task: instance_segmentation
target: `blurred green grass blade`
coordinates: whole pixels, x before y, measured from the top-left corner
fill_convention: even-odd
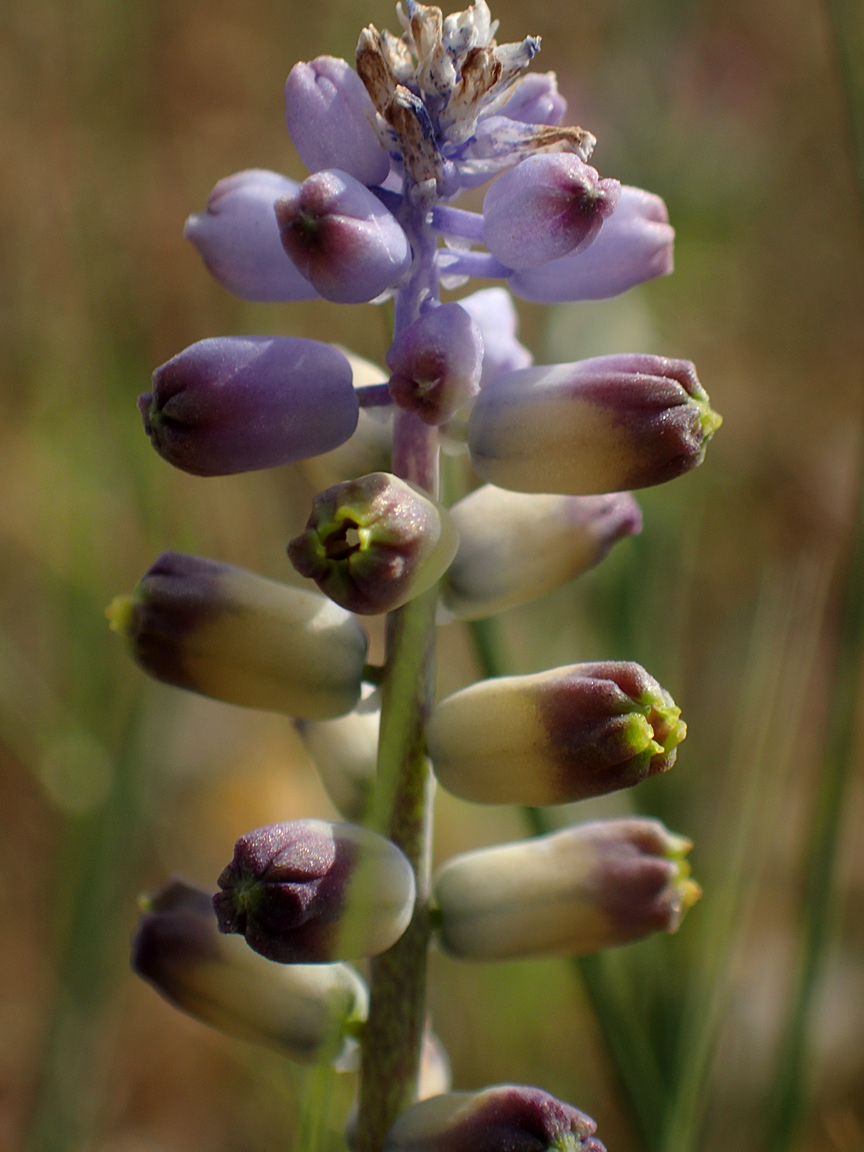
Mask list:
[[[857,187],[859,210],[864,226],[864,11],[857,0],[825,0],[836,60],[846,106],[848,131],[851,158]]]
[[[733,990],[728,973],[747,926],[758,879],[767,866],[773,828],[783,811],[782,798],[806,713],[806,699],[823,619],[831,571],[830,557],[816,567],[802,559],[791,579],[780,569],[765,574],[755,612],[740,698],[724,793],[719,797],[717,827],[727,841],[717,845],[717,857],[724,861],[722,880],[710,885],[696,921],[701,939],[694,979],[685,1004],[674,1087],[662,1142],[663,1152],[687,1152],[698,1147],[702,1120],[709,1101],[709,1087],[715,1067],[719,1037]]]
[[[780,1052],[778,1071],[769,1101],[765,1152],[784,1152],[794,1146],[806,1111],[808,1082],[808,1035],[813,999],[822,972],[834,921],[834,891],[839,841],[846,799],[855,767],[853,742],[857,703],[860,697],[864,635],[864,488],[861,487],[851,551],[847,567],[845,593],[838,624],[823,766],[818,783],[806,862],[807,876],[801,919],[795,977]]]
[[[305,1090],[301,1095],[302,1107],[301,1115],[293,1152],[326,1152],[330,1142],[328,1119],[332,1112],[335,1084],[337,1074],[331,1064],[321,1064],[310,1069],[307,1075]]]
[[[64,927],[57,967],[57,992],[48,1023],[41,1076],[26,1144],[27,1152],[75,1152],[92,1146],[98,1133],[107,1085],[111,1039],[110,1018],[111,998],[126,962],[129,921],[124,912],[132,903],[140,831],[139,784],[143,763],[139,748],[140,714],[137,710],[129,716],[125,732],[113,760],[111,786],[104,804],[87,816],[67,818],[57,862],[55,886],[66,893]]]

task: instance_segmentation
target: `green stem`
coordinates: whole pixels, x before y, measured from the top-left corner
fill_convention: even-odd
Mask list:
[[[399,846],[414,866],[417,883],[417,899],[410,927],[393,948],[372,960],[370,968],[370,1014],[364,1031],[357,1141],[358,1152],[378,1152],[397,1115],[414,1099],[425,1018],[426,963],[429,939],[429,851],[431,778],[425,755],[425,725],[429,713],[435,612],[438,589],[432,589],[389,617],[387,674],[383,688],[378,773],[378,783],[373,801],[372,826]]]
[[[357,1152],[379,1152],[396,1117],[415,1100],[425,1020],[427,961],[430,934],[429,911],[429,871],[432,779],[425,753],[425,729],[432,703],[436,586],[388,616],[376,784],[372,802],[371,827],[388,837],[402,850],[414,868],[417,890],[412,922],[395,946],[370,962],[370,1010],[363,1037],[356,1144]],[[417,319],[422,303],[437,298],[438,285],[433,254],[435,239],[422,212],[406,194],[403,225],[411,238],[415,261],[408,285],[396,295],[395,335]],[[394,419],[392,472],[418,485],[437,498],[439,487],[439,447],[437,430],[424,425],[412,412],[398,411]]]

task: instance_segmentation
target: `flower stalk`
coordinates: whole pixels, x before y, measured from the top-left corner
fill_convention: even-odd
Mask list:
[[[378,1152],[397,1117],[415,1098],[426,1015],[426,975],[430,933],[429,901],[432,780],[425,749],[425,729],[432,708],[434,636],[437,587],[433,588],[388,615],[377,772],[372,801],[371,826],[391,839],[403,852],[415,870],[416,902],[410,926],[394,947],[370,963],[370,1014],[362,1049],[356,1152]],[[394,424],[392,472],[416,484],[437,499],[439,487],[439,452],[437,431],[411,412],[398,410]],[[438,300],[438,285],[434,262],[420,260],[407,288],[396,297],[395,338],[419,316],[423,298]],[[434,249],[434,237],[421,212],[410,209],[403,224],[417,254]]]
[[[591,1119],[535,1087],[506,1085],[464,1099],[439,1075],[433,1092],[420,1078],[426,1020],[426,974],[433,919],[444,947],[465,960],[582,953],[676,926],[699,892],[682,859],[689,842],[648,821],[577,826],[554,837],[461,858],[430,882],[433,770],[445,788],[474,803],[559,804],[627,787],[671,767],[686,728],[669,694],[639,665],[601,661],[468,686],[432,709],[439,576],[444,609],[470,620],[537,597],[599,562],[618,539],[639,530],[642,515],[626,488],[662,483],[698,465],[718,421],[690,363],[636,355],[538,367],[516,337],[517,316],[506,288],[490,288],[442,306],[440,288],[458,289],[469,275],[500,277],[527,299],[599,298],[671,270],[671,232],[661,200],[602,176],[587,164],[595,138],[581,127],[559,127],[565,108],[552,72],[521,86],[540,39],[500,44],[485,0],[445,18],[440,9],[407,0],[401,39],[370,26],[360,33],[355,69],[328,56],[293,68],[285,89],[288,127],[310,174],[301,185],[256,169],[222,182],[187,232],[218,280],[249,300],[323,298],[339,303],[394,301],[394,334],[382,370],[312,340],[252,338],[201,342],[158,370],[142,409],[153,444],[173,465],[203,476],[299,462],[309,478],[334,475],[316,497],[306,530],[287,547],[290,559],[326,596],[285,587],[209,561],[183,557],[169,589],[157,565],[134,598],[118,601],[110,614],[147,672],[225,701],[283,711],[294,719],[343,813],[366,826],[295,819],[240,835],[212,903],[219,929],[278,965],[294,967],[369,958],[369,1009],[362,1030],[358,1105],[350,1136],[355,1152],[395,1152],[408,1139],[453,1151],[496,1152],[522,1146],[604,1152]],[[464,500],[458,518],[439,505],[440,446],[461,441],[485,490]],[[370,669],[361,618],[387,612],[384,666]],[[460,193],[494,179],[479,215],[450,206]],[[220,1006],[240,1004],[231,967],[218,971]],[[376,748],[367,722],[380,709]]]

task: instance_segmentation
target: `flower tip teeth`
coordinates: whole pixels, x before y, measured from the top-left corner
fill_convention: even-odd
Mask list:
[[[116,596],[106,608],[105,613],[112,631],[126,637],[130,633],[134,618],[134,602],[132,596],[124,594]]]

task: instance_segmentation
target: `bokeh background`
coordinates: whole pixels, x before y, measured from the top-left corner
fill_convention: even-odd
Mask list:
[[[696,842],[691,859],[706,894],[676,937],[650,940],[589,961],[465,966],[434,957],[430,1006],[460,1089],[502,1081],[536,1083],[591,1112],[613,1152],[856,1152],[864,1147],[864,901],[859,667],[864,571],[856,544],[861,442],[864,283],[855,137],[862,118],[861,8],[844,0],[534,0],[500,2],[503,39],[543,35],[542,68],[557,70],[572,118],[598,135],[598,169],[664,195],[678,233],[676,275],[614,301],[546,309],[520,305],[523,338],[541,362],[630,349],[691,357],[725,422],[699,472],[644,494],[645,530],[578,583],[501,618],[492,639],[500,665],[516,672],[605,657],[638,659],[672,691],[691,728],[673,772],[628,794],[552,814],[556,822],[631,811],[655,814]],[[199,338],[227,333],[279,333],[335,340],[380,363],[387,343],[384,311],[326,304],[244,305],[211,281],[181,231],[219,177],[252,166],[304,175],[283,125],[282,84],[292,63],[324,53],[351,57],[361,25],[397,26],[388,0],[74,0],[6,0],[0,8],[0,844],[0,1148],[33,1152],[309,1152],[338,1149],[352,1078],[314,1074],[213,1032],[170,1008],[126,969],[137,896],[173,873],[210,888],[239,834],[262,823],[333,812],[287,720],[214,704],[146,681],[105,626],[104,607],[169,546],[291,579],[283,545],[305,519],[312,490],[296,469],[205,481],[174,472],[149,449],[134,402],[154,367]],[[437,855],[525,834],[519,812],[471,807],[440,796]],[[449,691],[480,674],[471,637],[454,624],[441,631],[440,685]]]

